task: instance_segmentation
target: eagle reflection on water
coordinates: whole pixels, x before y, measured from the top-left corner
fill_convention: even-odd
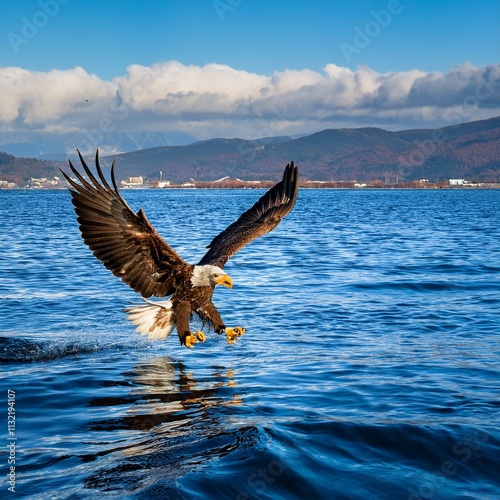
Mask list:
[[[226,394],[219,394],[222,388],[236,389],[237,385],[234,379],[234,369],[215,370],[203,385],[197,383],[193,374],[186,371],[183,363],[164,356],[136,365],[131,373],[127,373],[128,381],[124,384],[131,387],[128,397],[102,397],[91,399],[90,406],[109,406],[127,408],[124,415],[106,422],[94,422],[91,426],[91,430],[114,430],[123,429],[144,431],[151,430],[160,433],[175,431],[182,433],[183,424],[189,424],[188,432],[193,430],[193,419],[204,419],[209,409],[214,407],[242,405],[243,401],[239,394],[232,393],[228,399]],[[108,385],[115,385],[113,381]]]
[[[192,373],[185,370],[184,364],[167,357],[159,357],[149,361],[138,364],[119,381],[110,381],[105,384],[118,393],[125,387],[130,388],[126,396],[95,397],[89,402],[90,406],[103,409],[107,414],[116,416],[91,422],[88,426],[89,431],[101,431],[103,438],[97,443],[88,445],[95,451],[83,457],[84,461],[100,460],[99,468],[85,481],[86,487],[103,491],[115,490],[124,486],[142,488],[153,482],[162,482],[162,490],[175,491],[175,480],[191,471],[194,466],[225,456],[242,445],[242,438],[251,447],[257,443],[255,429],[231,428],[227,420],[229,415],[234,416],[234,409],[243,407],[243,397],[237,393],[238,387],[233,369],[211,368],[203,383],[198,383]]]

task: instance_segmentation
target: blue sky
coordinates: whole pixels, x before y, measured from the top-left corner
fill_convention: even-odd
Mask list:
[[[69,133],[92,136],[92,146],[113,142],[114,135],[166,134],[166,142],[185,142],[219,136],[253,138],[262,136],[308,133],[327,128],[375,126],[391,129],[434,127],[500,115],[500,0],[336,0],[141,0],[0,0],[0,93],[5,97],[0,104],[0,147],[11,143],[60,136],[70,143]]]
[[[456,65],[469,61],[478,66],[498,62],[500,54],[500,2],[496,0],[383,0],[375,1],[273,0],[179,0],[175,1],[101,0],[1,0],[1,16],[0,65],[43,71],[55,68],[66,69],[79,65],[107,80],[124,73],[126,67],[131,64],[149,65],[156,62],[175,60],[185,64],[202,65],[213,62],[252,72],[268,74],[288,68],[321,70],[328,62],[354,69],[359,65],[365,65],[379,72],[419,69],[427,71],[446,71]],[[355,44],[356,28],[368,33],[368,44],[348,59],[340,44]],[[8,33],[21,35],[27,19],[39,31],[25,42],[8,40]],[[390,18],[381,14],[378,28],[373,13],[389,12]],[[49,16],[44,16],[42,7],[45,3]],[[357,43],[366,43],[360,38]]]

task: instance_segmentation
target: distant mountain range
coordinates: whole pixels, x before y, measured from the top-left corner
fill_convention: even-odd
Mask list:
[[[486,182],[500,182],[500,117],[455,125],[437,129],[420,129],[392,132],[377,128],[341,129],[329,129],[299,138],[279,137],[256,140],[230,139],[213,139],[184,146],[171,146],[157,147],[126,153],[103,159],[103,165],[109,166],[112,159],[116,159],[116,171],[118,179],[141,175],[149,179],[162,177],[174,183],[182,183],[193,179],[197,181],[212,181],[226,176],[248,180],[275,180],[279,178],[285,165],[292,160],[299,165],[302,179],[321,181],[349,181],[368,182],[376,180],[391,183],[423,179],[438,182],[453,178],[463,178],[471,181]],[[40,172],[44,163],[47,168],[47,175],[51,175],[58,163],[52,161],[33,164],[25,169],[18,158],[16,168],[0,157],[0,178],[27,178],[35,171]]]

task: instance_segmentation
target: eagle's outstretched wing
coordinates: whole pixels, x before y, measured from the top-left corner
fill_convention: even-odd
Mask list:
[[[213,240],[208,246],[209,250],[198,264],[211,264],[223,267],[230,257],[246,245],[255,239],[273,230],[279,223],[292,209],[297,199],[299,179],[298,169],[292,161],[285,169],[282,180],[263,195],[251,208],[241,215],[239,219],[232,224],[217,236]]]
[[[71,170],[80,183],[73,180],[63,172],[64,176],[73,189],[70,191],[84,241],[106,268],[144,297],[156,296],[160,297],[174,294],[178,282],[185,273],[185,269],[188,264],[163,240],[150,223],[142,209],[135,214],[120,194],[114,176],[114,161],[111,169],[112,187],[107,182],[101,169],[97,151],[95,162],[100,183],[88,167],[79,151],[78,152],[81,162],[88,180],[69,162]]]

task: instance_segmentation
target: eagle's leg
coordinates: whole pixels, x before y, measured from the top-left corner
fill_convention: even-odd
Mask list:
[[[246,330],[241,327],[230,328],[226,327],[219,313],[214,304],[211,302],[204,305],[202,311],[204,318],[208,318],[212,323],[217,334],[225,333],[226,335],[227,342],[231,344],[235,343],[238,337],[244,334]]]
[[[193,348],[195,343],[199,340],[204,341],[204,336],[202,332],[198,332],[194,334],[190,331],[189,321],[191,313],[191,304],[187,301],[183,301],[178,303],[175,309],[175,322],[181,345],[184,345],[188,348]],[[201,333],[203,335],[203,339],[197,335]]]

